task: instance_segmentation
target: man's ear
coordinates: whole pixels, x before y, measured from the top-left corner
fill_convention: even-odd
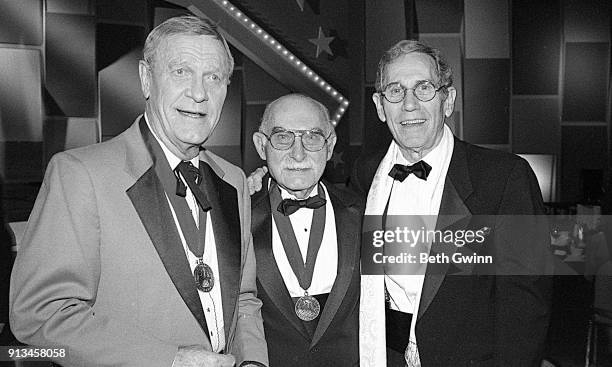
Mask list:
[[[257,132],[253,133],[253,142],[256,149],[261,159],[265,161],[266,159],[265,145],[268,143],[267,137],[262,133],[257,131]]]
[[[327,160],[328,162],[331,158],[332,157],[334,148],[337,140],[337,136],[335,134],[329,138],[327,144],[326,143],[327,155]]]
[[[447,90],[447,96],[444,102],[443,101],[444,110],[444,114],[446,117],[450,117],[454,110],[454,104],[456,96],[456,89],[453,87],[448,87]]]
[[[379,119],[383,122],[386,122],[386,117],[384,111],[383,103],[382,99],[385,98],[381,96],[380,93],[377,92],[372,94],[372,99],[375,105]]]
[[[147,99],[150,97],[150,92],[151,76],[152,78],[150,65],[144,60],[139,60],[139,74],[141,85],[141,89],[144,97]]]

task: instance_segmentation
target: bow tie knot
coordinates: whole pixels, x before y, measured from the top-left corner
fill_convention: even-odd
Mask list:
[[[405,180],[408,175],[413,174],[419,179],[426,180],[432,168],[429,164],[421,160],[416,163],[412,165],[407,165],[395,164],[389,173],[389,176],[401,182]]]
[[[187,161],[181,161],[177,166],[175,170],[176,175],[177,179],[177,183],[176,194],[182,197],[186,197],[186,187],[180,178],[178,174],[180,172],[188,184],[193,183],[191,184],[199,185],[201,181],[201,174],[198,168],[195,167],[191,162]]]
[[[318,196],[313,196],[303,200],[285,199],[282,200],[277,209],[281,213],[286,216],[288,216],[294,213],[298,210],[302,208],[316,209],[321,207],[326,204],[326,199],[322,198]]]

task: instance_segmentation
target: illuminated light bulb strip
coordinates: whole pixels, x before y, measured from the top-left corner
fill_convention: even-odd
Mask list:
[[[288,50],[278,41],[271,36],[239,10],[235,7],[227,0],[216,0],[225,10],[242,24],[246,28],[261,39],[279,55],[287,59],[292,66],[307,77],[340,104],[331,118],[333,126],[336,126],[349,105],[349,101],[339,92],[300,60]]]

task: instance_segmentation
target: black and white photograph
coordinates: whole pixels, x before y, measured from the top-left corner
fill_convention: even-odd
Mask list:
[[[612,2],[595,0],[0,0],[0,367],[114,366],[135,367],[435,367],[476,366],[541,367],[612,367]]]

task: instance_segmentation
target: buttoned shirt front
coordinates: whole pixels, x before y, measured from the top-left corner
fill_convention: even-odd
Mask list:
[[[445,124],[442,138],[438,145],[421,160],[429,164],[432,168],[427,180],[423,180],[411,174],[402,182],[394,180],[389,200],[388,215],[415,215],[434,216],[438,215],[446,177],[452,155],[454,145],[453,134]],[[413,314],[410,335],[410,340],[416,342],[415,328],[422,288],[424,281],[424,275],[403,275],[387,274],[385,278],[385,284],[390,297],[390,305],[392,309]],[[398,148],[394,163],[406,165],[413,162],[408,162]],[[430,231],[435,228],[426,228]]]
[[[203,308],[206,321],[209,330],[209,334],[212,348],[214,352],[221,352],[225,347],[225,342],[224,325],[220,281],[215,239],[211,221],[210,212],[206,212],[205,245],[204,253],[202,259],[204,263],[210,266],[214,274],[215,282],[213,289],[209,292],[197,291]],[[168,195],[176,194],[174,192],[165,194],[171,209],[175,224],[178,230],[184,250],[188,260],[192,274],[198,262],[198,257],[190,251],[182,231],[174,209],[171,204]],[[172,170],[177,167],[181,160],[168,149],[151,128],[145,112],[145,119],[149,128],[153,135],[160,145]],[[196,199],[184,180],[181,176],[187,188],[185,198],[189,207],[197,227],[199,228],[199,207]],[[189,161],[198,169],[200,162],[197,156]]]
[[[315,295],[329,293],[333,286],[337,272],[338,255],[336,229],[334,211],[326,187],[321,184],[326,194],[327,201],[325,205],[326,215],[325,225],[322,242],[316,259],[312,281],[310,287],[306,290],[309,295]],[[274,257],[287,289],[292,297],[300,297],[304,295],[304,291],[301,287],[289,263],[275,223],[272,218],[272,245]],[[306,259],[314,209],[302,208],[289,216],[304,263]],[[296,199],[295,197],[279,186],[282,199]],[[319,195],[316,186],[308,197]]]

